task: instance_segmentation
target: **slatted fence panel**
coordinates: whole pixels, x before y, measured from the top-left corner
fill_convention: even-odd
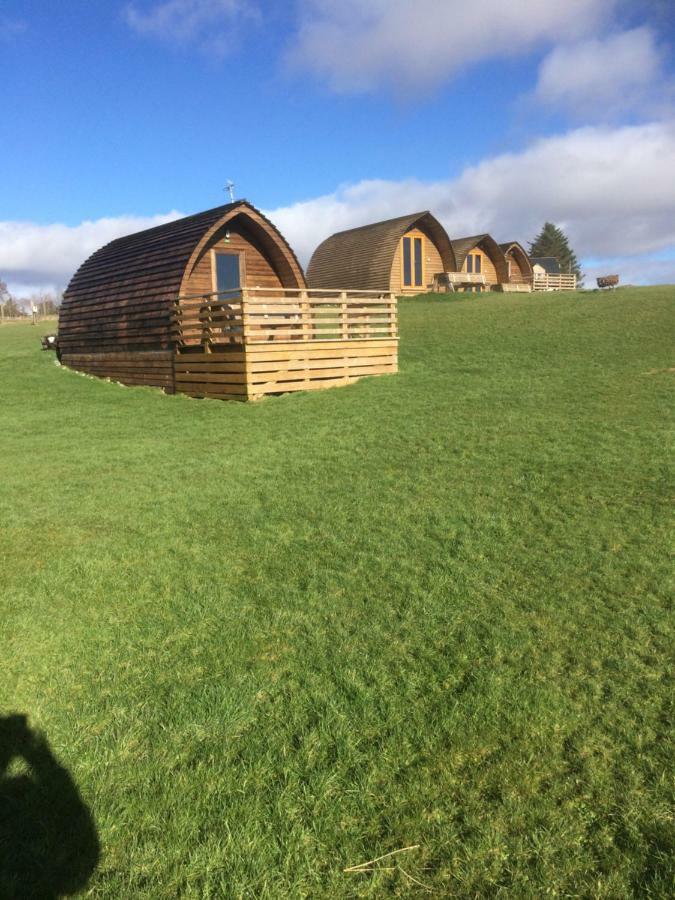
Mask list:
[[[314,390],[347,384],[365,376],[392,374],[397,371],[397,356],[398,346],[396,340],[337,340],[324,342],[320,341],[294,342],[267,344],[249,344],[246,348],[246,371],[250,399],[257,399],[267,394],[307,390]]]
[[[576,290],[577,284],[577,277],[573,274],[548,274],[534,273],[532,285],[534,291]]]
[[[247,379],[244,353],[243,348],[237,352],[216,352],[212,353],[198,352],[186,352],[178,353],[175,358],[175,377],[176,391],[195,397],[240,400],[248,400]]]

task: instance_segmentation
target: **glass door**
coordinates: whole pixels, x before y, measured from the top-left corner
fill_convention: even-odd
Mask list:
[[[213,282],[216,293],[208,307],[212,331],[218,333],[220,342],[231,343],[241,342],[243,331],[241,301],[242,273],[243,259],[240,253],[214,251],[212,264]]]
[[[424,286],[424,270],[423,259],[424,261],[423,235],[414,233],[409,235],[404,236],[402,240],[402,284],[403,288],[413,289],[416,288],[422,289]]]
[[[215,252],[215,287],[217,292],[229,291],[230,292],[238,291],[241,287],[241,277],[240,254],[236,253]],[[222,299],[228,299],[227,296]],[[236,296],[232,294],[229,296]]]

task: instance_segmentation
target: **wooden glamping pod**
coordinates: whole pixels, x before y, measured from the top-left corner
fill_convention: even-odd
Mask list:
[[[428,210],[352,229],[334,234],[319,245],[311,258],[307,272],[309,287],[390,292],[394,294],[419,294],[433,289],[434,279],[439,273],[456,270],[455,257],[447,232]]]
[[[93,254],[77,271],[65,292],[59,318],[58,344],[62,363],[73,368],[130,385],[152,385],[194,396],[246,400],[277,393],[347,384],[362,376],[397,372],[397,331],[395,298],[389,291],[347,291],[342,287],[309,291],[300,264],[289,245],[271,222],[247,202],[242,200],[115,240]]]
[[[528,254],[518,242],[508,242],[499,244],[506,258],[508,273],[508,283],[502,284],[502,291],[519,291],[528,292],[532,290],[533,268]]]
[[[457,262],[457,274],[450,279],[457,291],[479,292],[485,290],[500,290],[502,285],[509,281],[507,261],[502,248],[489,234],[482,234],[451,241]]]

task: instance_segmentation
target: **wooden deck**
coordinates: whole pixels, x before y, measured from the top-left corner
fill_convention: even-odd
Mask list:
[[[248,288],[237,291],[216,293],[180,298],[176,304],[173,329],[176,348],[174,359],[175,391],[192,396],[239,400],[255,400],[267,395],[303,390],[315,390],[351,383],[364,376],[396,373],[397,369],[398,342],[396,296],[388,292],[269,288]]]

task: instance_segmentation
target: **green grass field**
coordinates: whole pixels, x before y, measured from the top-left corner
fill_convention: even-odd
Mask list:
[[[1,714],[25,713],[72,779],[96,823],[101,856],[84,892],[91,897],[533,897],[672,897],[673,893],[673,626],[669,564],[675,287],[570,295],[493,295],[401,301],[401,373],[323,392],[291,395],[246,405],[166,396],[150,388],[125,388],[60,369],[39,347],[40,326],[0,327],[0,516]],[[24,850],[24,890],[69,864],[58,824],[37,835],[38,857]],[[57,817],[48,776],[43,789],[30,794],[33,814]],[[420,845],[358,872],[343,869],[410,845]],[[23,896],[6,870],[0,896]]]

